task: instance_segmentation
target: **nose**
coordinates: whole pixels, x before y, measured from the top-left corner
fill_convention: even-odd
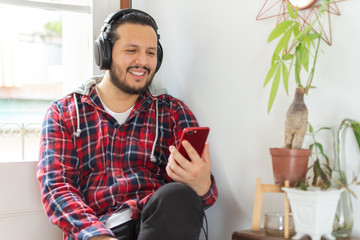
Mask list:
[[[135,64],[142,66],[148,66],[149,62],[148,57],[146,52],[138,52],[138,53],[135,60]]]

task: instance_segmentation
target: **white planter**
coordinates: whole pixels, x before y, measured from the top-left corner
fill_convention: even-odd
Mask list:
[[[314,240],[320,240],[322,236],[332,240],[336,238],[331,235],[337,206],[341,194],[344,189],[336,190],[338,189],[329,189],[325,191],[319,190],[308,190],[306,191],[293,188],[281,188],[287,193],[293,216],[296,235],[291,239],[301,239],[305,235],[309,235]]]

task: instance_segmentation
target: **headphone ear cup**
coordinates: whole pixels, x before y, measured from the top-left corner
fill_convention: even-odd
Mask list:
[[[161,42],[158,42],[157,53],[157,65],[155,71],[156,72],[158,71],[161,65],[163,58],[163,49],[161,44],[159,43]]]
[[[102,65],[103,65],[102,63],[102,59],[103,59],[101,55],[102,55],[102,51],[101,49],[102,49],[101,45],[102,45],[100,38],[100,36],[95,40],[94,45],[94,50],[93,48],[94,53],[94,57],[96,65],[101,69]]]
[[[101,69],[108,70],[109,70],[112,62],[112,45],[110,41],[106,37],[103,42],[104,44],[104,57],[103,68]]]
[[[105,37],[104,39],[104,33],[101,33],[97,39],[96,40],[94,46],[94,53],[95,61],[97,65],[102,70],[106,70],[110,69],[112,58],[111,53],[112,55],[112,47],[110,41]]]

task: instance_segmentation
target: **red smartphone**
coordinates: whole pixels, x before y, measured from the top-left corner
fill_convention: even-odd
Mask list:
[[[190,160],[190,159],[186,151],[181,144],[183,140],[187,140],[194,148],[200,156],[202,155],[209,132],[210,129],[207,127],[191,127],[187,128],[184,128],[178,145],[177,148],[182,155],[187,159]]]

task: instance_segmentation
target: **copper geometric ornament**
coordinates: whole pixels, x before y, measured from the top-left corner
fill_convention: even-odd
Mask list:
[[[262,20],[272,18],[277,18],[276,25],[285,20],[290,19],[287,9],[287,0],[266,0],[255,20]],[[333,0],[329,3],[327,11],[325,10],[324,18],[320,19],[320,23],[314,24],[313,29],[316,33],[322,32],[322,38],[327,44],[331,46],[332,42],[331,21],[330,16],[331,14],[340,16],[340,12],[336,4],[346,0]],[[298,21],[300,24],[300,30],[307,26],[312,22],[312,18],[319,15],[319,10],[321,6],[322,2],[321,0],[314,0],[314,3],[311,3],[303,8],[299,8],[298,13]]]

